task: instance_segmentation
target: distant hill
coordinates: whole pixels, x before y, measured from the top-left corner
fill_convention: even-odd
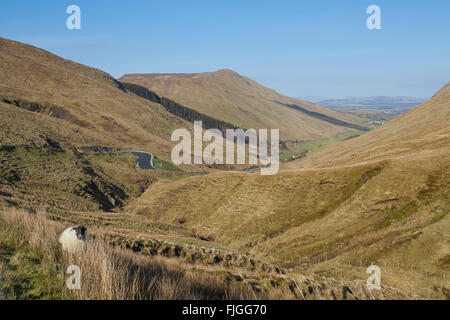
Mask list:
[[[450,129],[449,125],[450,117],[450,83],[448,83],[430,99],[421,105],[397,117],[381,127],[358,138],[348,141],[328,150],[327,154],[322,153],[315,155],[319,157],[316,161],[322,162],[326,159],[332,159],[333,163],[349,160],[353,163],[359,161],[366,161],[370,159],[382,158],[386,158],[388,150],[390,155],[398,154],[402,155],[415,153],[420,155],[424,150],[428,149],[433,150],[450,145]]]
[[[281,140],[313,140],[334,137],[340,133],[364,129],[359,119],[321,106],[313,103],[285,96],[261,85],[254,81],[231,70],[224,69],[216,72],[189,74],[130,74],[122,76],[119,81],[137,84],[146,87],[161,96],[177,102],[188,108],[217,119],[245,128],[279,128]]]
[[[401,96],[397,97],[377,96],[375,97],[356,98],[336,99],[332,99],[319,101],[318,104],[329,108],[336,109],[351,109],[374,110],[389,112],[393,112],[400,113],[405,112],[417,106],[426,101],[427,100],[422,98],[404,97]]]

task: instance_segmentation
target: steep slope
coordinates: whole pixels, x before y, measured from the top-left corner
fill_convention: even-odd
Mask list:
[[[422,297],[445,297],[450,287],[448,276],[450,269],[450,148],[450,90],[448,85],[429,101],[387,124],[360,137],[345,141],[302,160],[292,162],[275,176],[262,176],[255,174],[226,173],[192,178],[166,185],[156,184],[150,187],[132,208],[134,212],[162,222],[179,223],[205,238],[226,245],[264,260],[300,271],[309,270],[324,275],[353,279],[367,279],[365,268],[373,262],[381,267],[385,283]]]
[[[66,146],[76,147],[90,145],[98,145],[129,149],[136,148],[168,156],[171,150],[170,135],[175,128],[190,127],[188,123],[169,113],[160,105],[148,101],[128,92],[111,76],[99,70],[60,58],[46,51],[0,37],[0,91],[1,121],[0,144],[5,145],[44,145],[46,136]]]
[[[173,130],[181,127],[190,128],[191,124],[168,112],[159,104],[148,101],[128,92],[111,76],[99,70],[66,60],[40,49],[0,37],[0,205],[21,206],[31,209],[50,207],[57,210],[69,210],[86,211],[119,209],[137,197],[156,179],[154,175],[135,168],[136,161],[133,156],[116,155],[93,155],[80,152],[85,147],[105,147],[130,150],[142,150],[152,152],[160,158],[168,160],[173,144],[169,139]]]
[[[442,152],[448,152],[450,136],[450,83],[448,83],[428,101],[408,112],[392,120],[386,124],[358,138],[349,140],[316,154],[312,157],[296,163],[292,163],[290,167],[302,167],[314,165],[323,166],[337,165],[345,163],[353,163],[394,158],[418,156]]]
[[[121,82],[121,85],[127,90],[134,93],[139,96],[153,102],[160,104],[165,107],[167,111],[183,119],[192,123],[196,121],[202,121],[202,126],[205,130],[210,129],[220,129],[224,135],[226,129],[238,129],[231,124],[225,122],[220,120],[215,119],[191,109],[185,107],[169,99],[160,97],[155,93],[144,87],[136,84]]]
[[[230,70],[225,69],[214,72],[194,74],[133,74],[125,75],[119,80],[141,85],[155,92],[159,95],[171,99],[197,111],[244,128],[279,128],[281,140],[313,140],[334,137],[338,134],[361,128],[356,119],[344,115],[340,113],[320,106],[316,104],[284,96]]]

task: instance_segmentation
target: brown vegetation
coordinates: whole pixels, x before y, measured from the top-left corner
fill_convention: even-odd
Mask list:
[[[47,137],[59,143],[64,150],[88,146],[98,146],[129,150],[132,149],[152,152],[163,159],[169,159],[173,144],[170,140],[171,133],[177,128],[190,128],[191,124],[167,112],[163,106],[146,100],[126,91],[113,77],[102,71],[58,57],[46,51],[27,45],[0,37],[0,128],[0,145],[14,146],[23,145],[39,147],[45,145]]]
[[[189,269],[179,262],[160,258],[151,258],[135,255],[130,251],[111,247],[98,239],[89,239],[87,253],[68,254],[62,251],[57,240],[59,235],[66,227],[62,224],[48,220],[43,212],[32,214],[22,211],[10,209],[0,211],[0,242],[2,273],[2,296],[7,299],[28,299],[41,298],[64,299],[252,299],[265,297],[256,293],[249,287],[233,285],[205,272],[197,272]],[[81,270],[81,290],[68,290],[64,280],[69,276],[64,273],[69,265],[78,265]]]
[[[146,150],[166,160],[171,150],[170,134],[174,128],[190,128],[191,124],[167,112],[163,107],[128,92],[112,77],[102,72],[58,57],[36,48],[0,38],[0,207],[22,207],[39,213],[31,214],[9,208],[0,213],[0,263],[5,266],[2,281],[9,298],[152,299],[264,298],[359,299],[383,298],[404,299],[418,295],[422,298],[448,298],[450,267],[450,126],[450,88],[449,84],[423,105],[368,133],[332,144],[325,144],[303,158],[282,165],[278,175],[262,176],[256,173],[224,172],[220,168],[208,169],[211,174],[190,177],[156,173],[145,173],[135,168],[135,160],[125,155],[93,155],[80,152],[85,146]],[[133,80],[198,111],[243,127],[280,128],[286,137],[298,140],[328,138],[353,129],[338,125],[353,119],[309,103],[285,97],[229,70],[213,73],[189,75],[126,76],[126,82]],[[86,255],[70,257],[61,252],[55,238],[66,225],[85,223],[96,237]],[[75,262],[91,273],[80,293],[64,290],[65,268]],[[377,293],[367,292],[365,268],[372,263],[381,266],[383,291]],[[284,272],[267,272],[263,268],[276,265]],[[155,256],[184,258],[189,264]],[[199,172],[202,168],[193,166],[186,170]],[[224,263],[230,251],[232,263]],[[42,207],[52,214],[41,215]],[[107,246],[101,237],[117,247]],[[317,113],[327,116],[310,117]]]
[[[185,106],[207,115],[233,124],[245,128],[280,128],[280,139],[285,140],[314,140],[334,137],[338,134],[354,130],[353,126],[361,121],[355,117],[345,115],[339,112],[328,109],[313,103],[292,98],[282,95],[261,85],[254,81],[231,70],[218,70],[220,71],[188,75],[168,74],[132,74],[123,76],[120,80],[144,86],[162,96],[178,102]]]
[[[309,270],[330,276],[338,274],[346,279],[366,278],[364,266],[373,262],[384,266],[384,281],[409,293],[428,298],[443,298],[449,285],[450,219],[448,213],[450,209],[450,126],[450,91],[447,86],[428,102],[385,125],[359,137],[337,143],[321,151],[285,165],[276,176],[263,176],[252,174],[224,173],[186,179],[165,185],[153,184],[132,207],[133,212],[149,217],[155,221],[174,223],[180,218],[184,219],[184,226],[233,249],[248,253],[260,259],[302,272]]]
[[[128,249],[121,249],[117,247],[117,237],[114,242],[116,246],[112,247],[102,240],[103,235],[95,233],[90,235],[87,251],[71,254],[62,251],[57,240],[59,234],[68,226],[48,219],[45,212],[31,213],[10,209],[0,211],[0,266],[3,272],[0,282],[4,299],[12,299],[160,299],[168,300],[177,299],[345,299],[403,299],[410,298],[394,288],[383,285],[380,291],[370,292],[363,281],[353,281],[345,282],[331,278],[299,275],[291,275],[282,273],[267,275],[237,267],[225,269],[213,263],[209,265],[186,264],[176,260],[164,258],[159,255],[139,255]],[[73,264],[81,268],[81,289],[69,290],[66,285],[66,280],[71,275],[64,272]]]

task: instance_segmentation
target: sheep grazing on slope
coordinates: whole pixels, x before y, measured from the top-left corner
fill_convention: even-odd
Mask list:
[[[63,250],[71,252],[86,251],[87,247],[88,233],[87,228],[81,225],[76,226],[68,228],[60,235],[59,242],[61,243]]]

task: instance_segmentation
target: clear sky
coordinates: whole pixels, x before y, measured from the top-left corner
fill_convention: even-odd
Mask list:
[[[397,95],[429,97],[450,80],[450,0],[415,1],[411,0],[329,0],[325,1],[279,0],[148,0],[144,1],[62,0],[0,0],[0,36],[34,45],[66,58],[101,69],[117,77],[127,73],[158,73],[214,71],[223,68],[232,69],[282,93],[298,97],[313,96],[327,98],[336,98],[354,96]],[[81,8],[81,30],[68,30],[66,26],[66,8],[74,3]],[[367,30],[367,6],[377,4],[381,9],[381,30]]]

